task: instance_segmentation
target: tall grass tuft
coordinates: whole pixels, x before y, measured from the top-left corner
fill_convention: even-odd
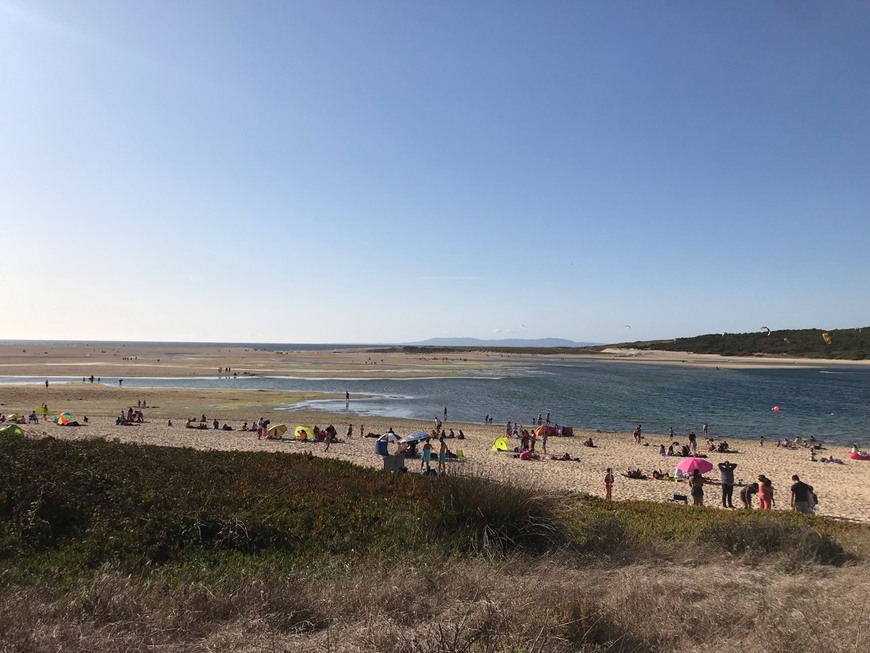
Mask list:
[[[565,541],[562,524],[554,508],[554,498],[533,487],[507,486],[491,482],[481,478],[463,477],[446,477],[432,487],[424,519],[429,540],[445,540],[453,544],[458,551],[491,554],[503,554],[515,551],[542,552],[552,549]]]
[[[734,554],[754,554],[759,555],[782,554],[804,564],[809,563],[838,566],[844,564],[849,558],[842,545],[827,534],[817,532],[809,525],[781,521],[770,518],[747,521],[723,522],[712,523],[702,529],[698,536],[697,541],[702,544],[710,545]]]

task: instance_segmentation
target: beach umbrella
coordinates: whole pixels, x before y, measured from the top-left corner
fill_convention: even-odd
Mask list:
[[[297,425],[294,430],[294,434],[297,439],[301,441],[305,441],[313,439],[314,435],[313,427],[306,425]]]
[[[433,437],[431,434],[423,431],[419,431],[411,434],[399,440],[402,443],[410,443],[419,442],[429,438]]]
[[[549,436],[555,436],[558,432],[556,428],[552,426],[546,425],[541,425],[534,429],[534,433],[537,437],[541,437],[545,432],[549,438]]]
[[[677,464],[676,469],[686,474],[691,474],[696,469],[702,474],[706,473],[713,469],[713,465],[709,460],[702,458],[688,457],[683,459]]]
[[[391,431],[380,436],[377,441],[380,442],[396,442],[400,440],[399,436]]]
[[[287,424],[276,424],[269,427],[266,432],[266,437],[270,439],[280,439],[288,430]]]
[[[64,411],[66,412],[59,413],[53,420],[55,424],[62,425],[67,425],[71,420],[72,422],[72,417],[71,413]]]

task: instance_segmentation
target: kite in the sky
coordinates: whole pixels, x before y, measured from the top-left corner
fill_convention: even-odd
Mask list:
[[[761,327],[761,332],[768,336],[769,336],[771,331],[768,327],[764,326]]]

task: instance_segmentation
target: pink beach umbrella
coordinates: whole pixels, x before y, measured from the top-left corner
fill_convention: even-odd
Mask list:
[[[688,457],[683,459],[677,464],[676,469],[681,471],[685,474],[691,474],[696,468],[701,475],[713,469],[713,464],[708,459],[692,457]]]

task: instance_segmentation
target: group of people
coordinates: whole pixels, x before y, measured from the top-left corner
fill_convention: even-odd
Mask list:
[[[125,413],[122,409],[119,415],[116,419],[116,425],[127,425],[143,423],[144,421],[144,415],[141,409],[134,410],[131,406]]]
[[[776,507],[774,492],[774,487],[771,479],[762,474],[758,476],[758,480],[742,487],[740,493],[740,498],[744,508],[749,509],[753,508],[753,495],[757,495],[760,510],[770,510]],[[814,510],[817,500],[813,487],[801,481],[798,475],[792,475],[793,484],[790,489],[790,506],[794,511],[806,514],[814,514]],[[733,509],[734,471],[737,465],[728,461],[719,464],[722,507]],[[704,501],[704,485],[709,483],[696,468],[686,481],[690,488],[690,494],[693,500],[693,505],[702,506]]]

